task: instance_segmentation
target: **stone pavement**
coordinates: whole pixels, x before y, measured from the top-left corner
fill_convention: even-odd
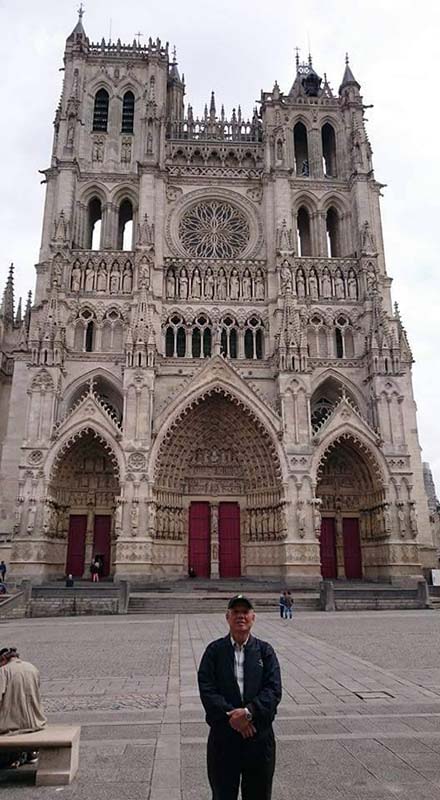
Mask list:
[[[440,630],[438,612],[430,611],[323,614],[298,613],[292,621],[283,621],[274,613],[262,614],[255,625],[255,633],[272,642],[280,656],[285,692],[276,722],[277,766],[273,800],[419,800],[440,798]],[[39,619],[9,622],[0,625],[0,644],[14,644],[41,669],[44,701],[50,720],[82,724],[80,773],[72,787],[32,787],[33,771],[4,774],[0,787],[13,800],[35,800],[57,796],[79,800],[210,800],[205,768],[206,727],[197,694],[196,665],[208,641],[225,633],[225,620],[220,614],[182,615],[171,617],[102,617]]]

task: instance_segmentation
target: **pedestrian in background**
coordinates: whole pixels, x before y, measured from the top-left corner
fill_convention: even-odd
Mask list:
[[[280,595],[279,600],[279,604],[280,616],[283,620],[284,616],[284,606],[285,596],[285,592],[281,592]]]
[[[291,592],[286,590],[284,593],[284,618],[287,619],[289,618],[292,619],[293,603],[293,599],[291,595]]]
[[[0,565],[0,576],[3,582],[5,582],[5,578],[7,570],[6,564],[5,564],[4,560],[1,560]]]

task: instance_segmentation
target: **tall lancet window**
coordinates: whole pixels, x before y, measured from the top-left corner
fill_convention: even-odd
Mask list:
[[[93,119],[93,131],[97,131],[106,132],[108,124],[109,94],[105,89],[99,89],[95,96]]]

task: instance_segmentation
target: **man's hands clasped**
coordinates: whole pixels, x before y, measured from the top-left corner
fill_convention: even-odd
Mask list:
[[[226,713],[229,718],[229,723],[231,727],[242,735],[242,737],[246,739],[251,738],[255,735],[256,729],[251,721],[247,720],[247,711],[243,708],[238,708]]]

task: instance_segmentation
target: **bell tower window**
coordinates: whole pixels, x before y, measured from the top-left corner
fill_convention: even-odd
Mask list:
[[[88,207],[88,220],[86,249],[99,250],[101,242],[102,210],[102,205],[99,198],[95,197],[90,200]]]
[[[133,92],[127,91],[124,95],[123,99],[122,116],[122,120],[121,133],[133,133],[134,127],[134,118],[135,100]]]
[[[95,96],[93,118],[93,131],[107,132],[108,120],[109,98],[108,92],[104,89],[99,89]]]
[[[118,249],[123,251],[132,250],[133,228],[133,206],[129,199],[124,199],[119,207],[118,228]]]
[[[336,160],[336,141],[334,129],[329,123],[325,123],[321,130],[323,163],[323,170],[326,177],[337,177]]]
[[[310,220],[309,214],[306,208],[303,206],[298,210],[297,221],[297,226],[299,246],[299,255],[302,257],[312,255],[311,241]]]
[[[302,122],[298,122],[294,128],[294,144],[295,164],[296,176],[307,177],[309,174],[309,163],[308,146],[307,131],[305,126]]]

